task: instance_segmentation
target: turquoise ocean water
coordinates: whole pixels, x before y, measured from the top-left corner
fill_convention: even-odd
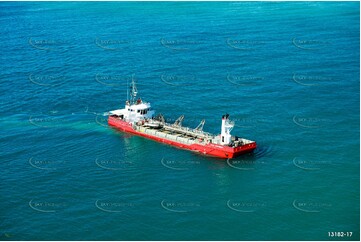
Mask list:
[[[360,158],[359,125],[360,27],[358,2],[176,2],[140,3],[118,2],[51,2],[0,2],[0,121],[0,166],[1,178],[0,235],[2,240],[326,240],[359,240],[359,162]],[[133,75],[137,79],[140,95],[171,122],[181,115],[185,115],[184,125],[194,127],[204,118],[206,131],[219,134],[221,114],[229,113],[236,124],[233,134],[257,141],[258,147],[254,154],[241,156],[230,161],[203,156],[116,131],[106,125],[106,112],[124,106],[127,84]],[[329,232],[344,232],[344,237],[329,237]]]

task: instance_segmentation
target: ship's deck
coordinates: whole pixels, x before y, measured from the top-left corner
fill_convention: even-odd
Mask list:
[[[147,126],[142,123],[134,124],[133,127],[136,131],[160,138],[169,140],[187,145],[198,144],[205,145],[211,143],[216,145],[220,145],[220,136],[216,136],[210,133],[204,131],[167,123],[160,123],[152,121],[151,124],[162,124],[158,127]],[[236,147],[248,144],[255,142],[250,140],[233,136],[232,139],[232,143],[228,147]],[[114,115],[111,117],[121,120],[126,121],[120,117]]]
[[[150,135],[170,140],[188,145],[190,145],[196,143],[203,143],[200,141],[196,139],[198,138],[190,136],[184,133],[177,132],[168,130],[165,128],[157,129],[149,127],[140,126],[136,126],[136,130],[140,132],[143,132]]]

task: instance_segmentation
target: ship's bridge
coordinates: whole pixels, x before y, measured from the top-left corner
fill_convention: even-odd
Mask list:
[[[124,108],[128,110],[126,111],[135,112],[139,114],[144,115],[151,111],[151,107],[150,103],[138,103],[140,104],[134,104],[132,105],[126,104]]]
[[[150,103],[144,102],[139,99],[138,100],[138,101],[133,104],[131,104],[128,102],[126,102],[125,107],[124,109],[121,109],[110,111],[110,115],[114,115],[117,116],[126,121],[134,123],[140,120],[145,119],[153,118],[155,113],[155,112],[151,107]]]
[[[124,109],[121,109],[110,111],[110,115],[115,116],[128,122],[133,123],[138,122],[139,120],[150,119],[154,117],[155,111],[151,109],[151,107],[150,103],[142,101],[142,100],[139,96],[137,99],[137,90],[134,79],[132,79],[131,91],[130,96],[131,98],[126,101]]]

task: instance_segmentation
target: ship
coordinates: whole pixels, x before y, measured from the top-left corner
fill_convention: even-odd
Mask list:
[[[181,122],[185,119],[183,114],[173,123],[168,123],[162,114],[155,115],[155,110],[153,110],[149,102],[144,101],[138,96],[138,92],[134,78],[132,78],[132,82],[127,92],[127,98],[124,108],[111,111],[108,112],[108,125],[124,132],[140,136],[162,143],[183,149],[189,150],[204,155],[221,158],[228,159],[234,158],[242,154],[253,152],[257,146],[255,141],[230,135],[235,123],[230,120],[229,114],[222,115],[221,124],[221,133],[216,135],[203,131],[205,120],[203,119],[196,128],[183,127]]]

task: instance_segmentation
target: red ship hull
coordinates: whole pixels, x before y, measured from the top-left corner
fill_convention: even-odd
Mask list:
[[[244,145],[237,147],[232,147],[224,146],[213,144],[201,145],[203,144],[193,144],[189,145],[177,142],[159,137],[151,135],[141,132],[139,132],[133,129],[131,124],[119,119],[110,116],[108,119],[108,124],[120,130],[125,132],[130,133],[144,137],[163,143],[174,146],[180,148],[189,150],[203,154],[221,158],[233,158],[246,153],[252,152],[257,147],[256,142]]]

